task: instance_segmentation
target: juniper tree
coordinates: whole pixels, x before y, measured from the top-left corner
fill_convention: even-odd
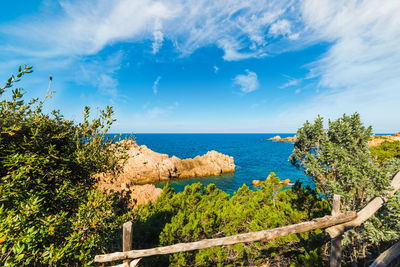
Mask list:
[[[342,196],[341,209],[358,211],[366,205],[372,198],[384,194],[389,188],[392,177],[400,168],[399,161],[393,160],[389,162],[383,167],[371,156],[368,142],[371,138],[372,128],[363,126],[359,114],[356,113],[350,116],[344,115],[336,120],[328,122],[328,129],[324,128],[322,117],[318,116],[314,123],[306,122],[297,132],[297,139],[295,143],[293,152],[289,159],[292,163],[315,181],[316,188],[329,199],[334,193]],[[388,204],[361,227],[348,232],[344,244],[350,244],[351,250],[348,254],[354,263],[360,256],[366,258],[366,247],[379,244],[383,241],[391,240],[400,234],[399,230],[391,228],[393,223],[386,220],[391,216],[385,218],[381,216],[382,211],[389,208],[392,215],[400,211],[393,201]]]

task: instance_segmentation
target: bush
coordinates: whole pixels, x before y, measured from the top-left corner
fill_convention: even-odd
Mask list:
[[[372,156],[377,158],[378,163],[382,163],[387,160],[395,158],[400,159],[400,141],[384,141],[383,143],[378,146],[373,147],[372,146],[370,150]]]
[[[134,245],[138,248],[147,248],[205,239],[221,237],[284,226],[329,214],[329,208],[326,200],[320,198],[315,191],[308,188],[304,190],[298,182],[292,189],[282,190],[278,177],[274,177],[270,180],[262,183],[262,190],[252,191],[245,185],[231,197],[211,184],[202,190],[200,182],[186,187],[184,192],[175,194],[172,188],[167,185],[164,189],[162,196],[153,204],[149,203],[134,212]],[[320,229],[306,233],[279,238],[273,241],[257,242],[212,248],[160,257],[154,257],[142,260],[145,266],[163,265],[178,266],[225,266],[258,265],[264,263],[275,265],[279,263],[285,266],[298,261],[300,255],[313,251],[319,255],[317,263],[312,266],[323,266],[323,254],[325,235]],[[307,263],[307,257],[303,255],[302,261]]]
[[[291,162],[317,183],[317,189],[321,190],[325,196],[329,198],[334,194],[342,195],[341,209],[360,211],[372,198],[385,194],[390,187],[390,182],[396,172],[400,170],[400,160],[393,160],[382,166],[371,157],[368,141],[371,137],[372,127],[365,128],[361,122],[359,114],[355,113],[351,117],[346,115],[334,121],[329,121],[329,128],[324,130],[322,117],[318,117],[313,124],[307,122],[297,132],[297,140],[294,145],[293,153],[290,158]],[[377,256],[377,251],[386,246],[385,242],[392,242],[399,237],[400,232],[393,220],[400,211],[398,204],[396,207],[393,200],[361,226],[346,232],[344,242],[344,261],[356,264],[366,263]],[[384,217],[385,212],[392,214]],[[398,194],[392,199],[398,199]]]
[[[110,107],[100,113],[100,117],[89,122],[89,108],[85,107],[83,121],[80,125],[67,120],[56,110],[49,115],[42,112],[44,102],[52,93],[48,93],[44,100],[33,99],[27,103],[23,98],[22,89],[14,89],[11,93],[10,99],[2,99],[0,110],[0,221],[0,264],[7,266],[66,264],[78,263],[83,266],[92,263],[95,254],[108,250],[114,246],[112,238],[114,230],[120,232],[120,223],[118,226],[119,210],[112,195],[108,197],[94,188],[93,174],[114,169],[118,160],[111,152],[110,145],[114,140],[105,140],[105,135],[113,121],[112,116],[113,112]],[[0,96],[23,76],[33,71],[26,65],[24,69],[20,67],[15,79],[13,75],[0,90]]]

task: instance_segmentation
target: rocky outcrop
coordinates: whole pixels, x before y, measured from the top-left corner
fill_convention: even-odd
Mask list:
[[[156,188],[153,184],[139,185],[134,185],[128,181],[121,180],[114,176],[108,175],[102,175],[97,184],[97,187],[106,191],[107,192],[114,192],[120,195],[121,199],[125,199],[130,207],[133,208],[137,207],[138,205],[145,204],[150,201],[154,203],[159,196],[161,195],[163,190],[159,188]]]
[[[291,183],[290,179],[285,179],[282,181],[280,181],[280,184],[283,184],[283,186],[291,186],[294,184],[292,183]],[[255,188],[256,187],[260,186],[262,181],[258,180],[252,180],[252,184]],[[271,172],[265,180],[265,181],[269,181],[272,177],[276,177],[276,174],[272,172]]]
[[[122,198],[126,199],[131,207],[136,207],[137,205],[144,204],[150,201],[154,202],[162,194],[162,189],[146,183],[169,180],[175,178],[188,178],[193,177],[216,176],[226,173],[235,171],[235,166],[233,158],[215,151],[210,151],[202,156],[197,156],[192,159],[181,159],[174,156],[170,157],[166,154],[157,153],[151,150],[144,145],[139,146],[137,143],[131,140],[125,140],[123,146],[127,148],[126,153],[127,158],[120,161],[120,169],[114,173],[102,173],[95,175],[97,182],[97,187],[108,192],[112,191],[118,193]],[[116,153],[121,153],[116,149]]]
[[[127,154],[128,158],[122,165],[122,169],[118,176],[118,180],[130,184],[143,184],[173,179],[197,177],[218,176],[224,173],[233,172],[235,171],[235,166],[233,157],[214,151],[210,151],[202,156],[197,156],[192,159],[181,159],[175,156],[170,157],[166,154],[157,153],[151,150],[144,145],[139,146],[136,142],[130,140],[128,141],[124,141],[128,147]]]
[[[296,135],[292,137],[281,138],[278,134],[277,136],[275,136],[271,138],[267,139],[268,140],[276,141],[285,142],[289,142],[293,143],[297,140],[297,136]]]
[[[372,136],[369,142],[368,142],[370,147],[378,146],[385,141],[391,142],[396,141],[400,141],[400,132],[397,133],[396,132],[393,136],[391,135],[380,136],[372,135]]]

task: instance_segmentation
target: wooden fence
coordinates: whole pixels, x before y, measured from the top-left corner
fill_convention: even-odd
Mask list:
[[[384,203],[391,196],[400,188],[400,172],[396,174],[391,183],[392,189],[387,195],[374,198],[359,212],[351,211],[340,213],[340,196],[336,195],[333,196],[332,215],[314,219],[311,221],[303,222],[287,226],[255,232],[245,233],[221,238],[209,239],[187,243],[181,243],[168,246],[138,250],[132,250],[132,223],[128,222],[123,225],[123,252],[118,252],[95,256],[95,262],[102,263],[123,260],[123,264],[114,266],[127,267],[132,267],[137,266],[141,258],[157,255],[162,255],[227,245],[265,240],[271,240],[276,238],[305,232],[320,228],[327,228],[326,231],[331,237],[331,249],[330,266],[335,267],[340,266],[341,260],[341,242],[343,233],[355,227],[360,225],[375,213]],[[400,242],[399,242],[383,253],[377,258],[371,266],[376,267],[381,267],[388,266],[392,261],[400,256]]]

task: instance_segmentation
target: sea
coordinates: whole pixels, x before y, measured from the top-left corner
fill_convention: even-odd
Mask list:
[[[198,155],[202,155],[211,150],[215,150],[233,157],[236,167],[235,173],[227,174],[220,176],[202,177],[172,180],[168,182],[174,189],[177,193],[183,191],[185,186],[199,182],[205,186],[212,183],[225,192],[231,194],[236,191],[245,184],[252,188],[252,180],[265,180],[268,175],[273,171],[281,180],[288,179],[292,182],[298,181],[302,182],[303,186],[308,186],[314,187],[314,182],[295,167],[288,161],[293,149],[293,143],[266,140],[277,135],[284,137],[293,136],[294,134],[280,133],[266,134],[255,133],[253,134],[135,134],[134,136],[138,145],[145,145],[152,150],[156,152],[168,154],[170,156],[174,155],[182,159],[187,158],[192,158]],[[161,188],[165,187],[166,182],[156,182],[155,186]],[[122,138],[129,135],[125,133]]]

